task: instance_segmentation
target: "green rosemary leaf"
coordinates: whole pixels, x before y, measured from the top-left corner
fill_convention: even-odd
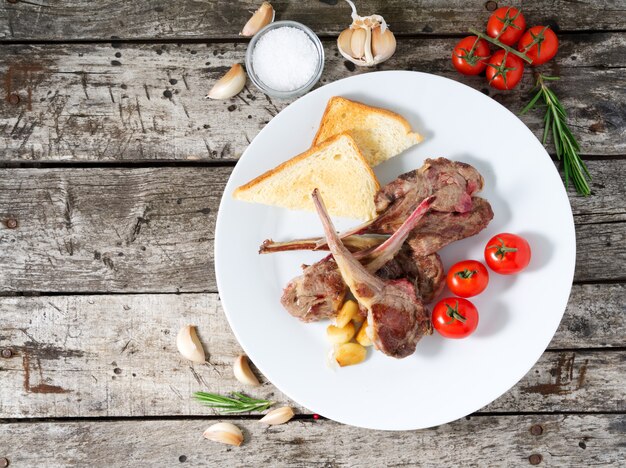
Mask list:
[[[524,108],[520,113],[521,116],[533,108],[538,100],[541,98],[542,92],[540,89],[533,98]]]
[[[544,120],[544,129],[542,141],[542,144],[546,145],[547,137],[548,136],[551,126],[551,112],[548,110],[545,115]]]

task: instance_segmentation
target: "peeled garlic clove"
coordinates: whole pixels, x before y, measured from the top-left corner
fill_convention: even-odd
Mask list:
[[[262,28],[273,21],[275,16],[275,12],[272,6],[269,2],[264,2],[255,12],[245,25],[240,33],[241,36],[250,37],[257,33]]]
[[[240,446],[243,441],[243,433],[238,427],[233,424],[227,422],[223,422],[212,425],[203,432],[203,437],[209,440],[229,445]]]
[[[260,382],[259,381],[250,368],[247,356],[241,354],[235,361],[233,368],[234,374],[237,380],[242,383],[247,385],[254,386],[259,386]]]
[[[396,39],[392,32],[387,27],[383,33],[382,31],[382,27],[378,26],[372,30],[372,52],[375,62],[379,63],[389,58],[394,54],[396,47]]]
[[[216,82],[205,98],[218,99],[226,99],[234,96],[240,92],[244,88],[246,81],[246,75],[241,64],[237,63],[231,67],[231,69],[221,78]]]
[[[355,31],[349,28],[341,32],[338,38],[337,43],[339,50],[345,57],[344,53],[352,57],[351,40],[352,34]]]
[[[294,413],[291,407],[286,406],[271,411],[258,421],[269,425],[277,425],[285,423],[294,417]]]
[[[192,362],[200,363],[204,363],[206,359],[204,350],[199,340],[193,325],[187,325],[181,328],[177,336],[176,344],[181,355]]]

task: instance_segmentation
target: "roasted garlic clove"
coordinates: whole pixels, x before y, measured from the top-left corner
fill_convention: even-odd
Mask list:
[[[259,386],[260,382],[259,381],[250,368],[247,356],[241,355],[236,359],[233,367],[233,371],[235,376],[238,381],[244,384],[252,386]]]
[[[243,441],[243,433],[238,427],[233,424],[227,422],[223,422],[212,425],[203,432],[203,437],[209,440],[229,445],[240,446]]]
[[[198,363],[204,363],[206,359],[204,350],[195,331],[195,326],[191,325],[186,325],[181,328],[177,336],[176,342],[178,350],[182,356],[191,361]]]
[[[264,417],[259,420],[259,422],[270,425],[277,425],[285,423],[292,419],[294,415],[294,410],[290,407],[287,406],[285,407],[278,408],[267,413]]]
[[[388,27],[383,17],[379,15],[372,15],[363,17],[358,15],[354,3],[350,0],[346,0],[350,5],[352,9],[352,17],[353,21],[349,28],[343,31],[339,36],[337,42],[338,48],[343,57],[360,66],[373,66],[386,60],[394,54],[396,47],[396,42],[395,37]]]
[[[241,36],[250,37],[256,34],[261,29],[274,20],[275,12],[272,6],[269,2],[265,1],[255,12],[245,25],[240,33]]]
[[[207,95],[206,98],[215,99],[226,99],[234,96],[240,92],[244,88],[246,81],[246,74],[241,64],[237,63],[231,67],[231,69],[221,78],[216,82]]]
[[[334,344],[341,344],[349,342],[355,335],[356,331],[354,324],[350,320],[345,326],[340,328],[330,324],[327,328],[327,337],[330,342]]]

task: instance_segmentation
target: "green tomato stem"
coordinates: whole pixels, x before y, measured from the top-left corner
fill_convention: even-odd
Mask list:
[[[507,45],[502,43],[502,42],[476,30],[470,28],[469,32],[491,43],[520,58],[529,64],[531,64],[532,60],[524,54]]]

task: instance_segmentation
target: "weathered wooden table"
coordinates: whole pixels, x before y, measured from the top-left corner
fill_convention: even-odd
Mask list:
[[[624,204],[626,193],[626,0],[572,2],[527,0],[522,4],[530,24],[551,24],[560,31],[561,50],[545,70],[564,79],[553,86],[566,106],[593,178],[593,197],[583,198],[569,191],[576,224],[578,254],[574,285],[565,317],[548,350],[527,376],[502,398],[463,420],[428,430],[398,433],[361,430],[313,417],[307,409],[298,407],[298,418],[286,425],[264,429],[251,417],[232,418],[245,432],[246,444],[236,449],[201,440],[202,430],[220,418],[190,399],[192,391],[206,389],[223,394],[240,388],[230,372],[233,358],[241,352],[220,308],[213,267],[213,236],[218,202],[231,170],[250,140],[288,103],[270,99],[251,86],[233,100],[212,102],[202,99],[214,81],[234,62],[243,60],[247,42],[236,35],[259,1],[159,1],[0,0],[0,293],[0,466],[244,466],[519,465],[534,464],[582,466],[626,463],[626,211]],[[450,77],[476,87],[517,113],[528,99],[533,77],[527,73],[519,89],[505,94],[489,89],[482,78],[463,78],[451,69],[450,49],[469,27],[482,28],[495,1],[359,1],[362,13],[383,13],[399,39],[396,55],[377,69],[419,70]],[[278,19],[293,19],[309,25],[323,38],[327,57],[321,84],[362,72],[338,56],[334,38],[349,22],[349,8],[341,1],[274,1]],[[183,323],[196,323],[211,358],[208,365],[188,365],[176,351],[174,335]],[[254,395],[289,403],[268,381]],[[522,118],[537,135],[541,131],[538,112]]]

